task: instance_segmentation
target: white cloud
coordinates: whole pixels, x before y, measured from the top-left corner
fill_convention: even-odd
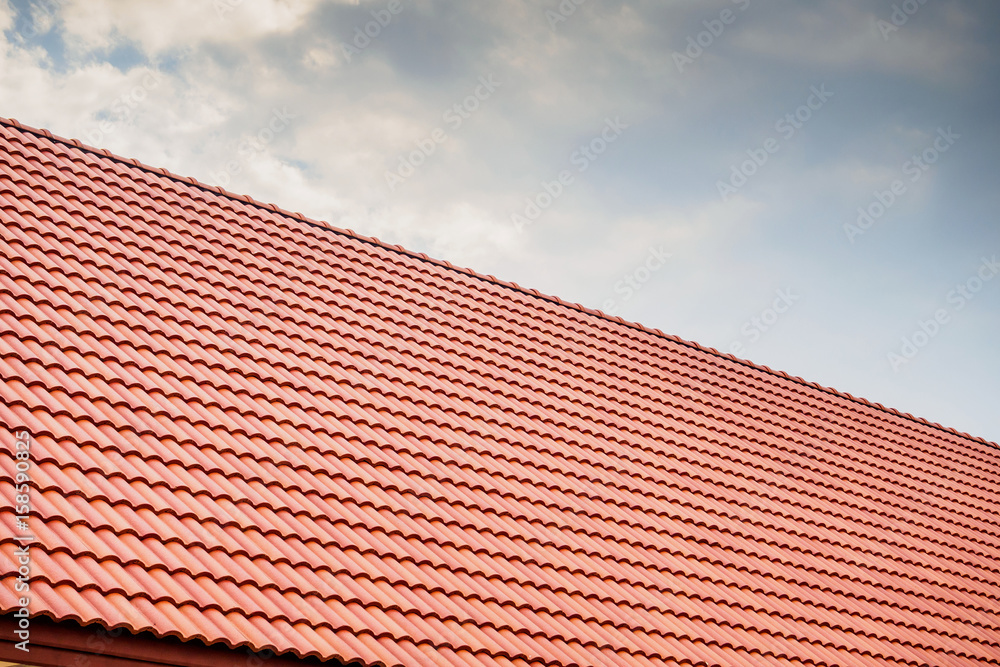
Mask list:
[[[321,40],[314,46],[307,51],[302,58],[302,64],[309,69],[316,71],[320,71],[341,64],[343,60],[339,53],[339,47],[329,40]]]
[[[3,0],[0,4],[0,32],[9,30],[13,27],[14,21],[14,12],[7,0]]]
[[[77,127],[101,105],[104,98],[100,92],[124,89],[128,79],[120,72],[106,63],[89,65],[65,74],[55,72],[50,68],[45,52],[38,48],[28,50],[8,46],[0,55],[0,99],[4,100],[4,113],[32,125],[42,125],[64,132],[69,128]]]
[[[78,52],[109,49],[123,41],[135,43],[143,53],[153,56],[207,42],[222,43],[243,43],[266,34],[291,32],[302,25],[304,18],[319,4],[319,0],[198,0],[160,0],[155,3],[139,3],[128,0],[69,0],[61,14],[68,44]]]

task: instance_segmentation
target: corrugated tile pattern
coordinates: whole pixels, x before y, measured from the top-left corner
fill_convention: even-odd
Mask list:
[[[0,424],[34,433],[33,611],[53,617],[285,652],[390,665],[1000,665],[1000,459],[996,446],[661,334],[251,201],[5,121],[0,131],[0,394]],[[0,608],[14,608],[12,457],[4,447]]]

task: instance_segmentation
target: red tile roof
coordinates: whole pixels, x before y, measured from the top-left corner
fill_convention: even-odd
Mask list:
[[[33,432],[32,613],[213,643],[385,665],[1000,665],[1000,459],[996,445],[602,314],[65,140],[3,120],[0,129],[0,263],[0,423],[11,433],[3,450],[0,610],[16,609],[12,430]]]

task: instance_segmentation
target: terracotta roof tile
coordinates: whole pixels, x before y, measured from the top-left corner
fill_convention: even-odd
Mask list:
[[[33,432],[33,613],[252,649],[386,665],[868,665],[1000,664],[1000,459],[996,445],[584,308],[151,168],[0,119],[0,424]],[[13,457],[3,449],[0,610],[15,608]]]

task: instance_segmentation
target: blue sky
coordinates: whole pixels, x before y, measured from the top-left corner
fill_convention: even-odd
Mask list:
[[[200,0],[138,3],[119,0],[0,2],[0,114],[366,234],[586,305],[992,440],[1000,442],[1000,226],[998,218],[1000,7],[985,0],[819,1],[780,3],[749,0],[688,1],[506,0],[484,3],[419,0],[336,1]]]

